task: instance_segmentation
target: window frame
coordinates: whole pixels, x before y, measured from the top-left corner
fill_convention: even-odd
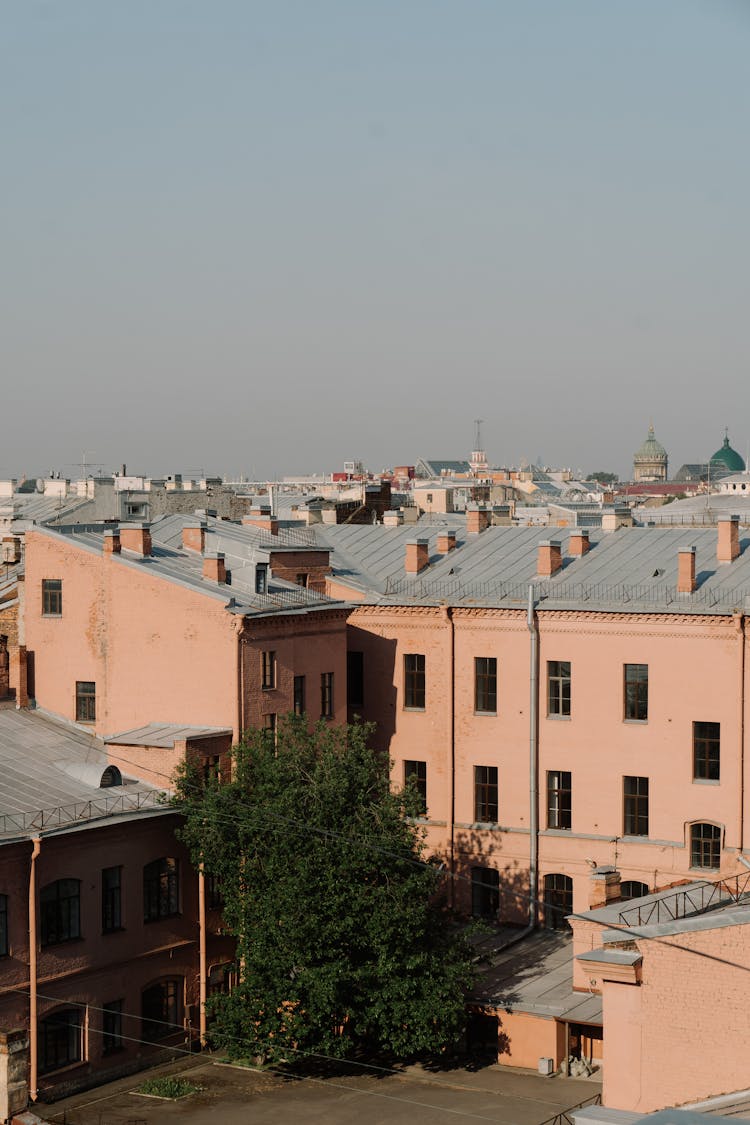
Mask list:
[[[96,681],[76,681],[75,703],[76,723],[94,724],[96,720]]]
[[[472,917],[488,920],[497,920],[500,910],[500,875],[498,869],[491,867],[478,865],[471,868],[471,909]]]
[[[84,1038],[85,1014],[84,1008],[79,1005],[68,1005],[47,1014],[39,1023],[38,1040],[39,1074],[48,1074],[77,1065],[85,1061]],[[50,1062],[50,1054],[55,1056]]]
[[[123,1030],[123,1017],[124,999],[105,1001],[102,1006],[102,1055],[107,1056],[116,1053],[125,1049]]]
[[[180,977],[168,977],[156,981],[141,990],[141,1038],[149,1042],[158,1042],[184,1032],[184,979]],[[159,1018],[154,1015],[157,1005],[151,1009],[151,1014],[146,1015],[147,997],[152,1001],[159,992],[161,998],[158,1004]]]
[[[639,880],[623,880],[620,886],[620,901],[624,902],[633,900],[647,895],[651,893],[650,889],[647,884]],[[645,888],[638,893],[631,893],[635,887]],[[623,893],[626,887],[628,892]]]
[[[275,690],[277,685],[277,675],[276,650],[262,650],[261,655],[261,688],[265,691]]]
[[[572,702],[572,661],[547,660],[547,718],[567,719],[571,718]]]
[[[405,653],[403,659],[403,680],[404,700],[403,709],[407,711],[426,711],[426,655],[419,653]]]
[[[570,929],[570,924],[565,916],[573,912],[573,901],[574,889],[572,877],[559,872],[553,872],[544,874],[543,886],[544,928],[555,930],[563,930]]]
[[[115,865],[101,869],[101,885],[102,933],[107,934],[120,931],[124,928],[122,922],[122,865]],[[108,884],[107,879],[108,873],[116,873],[116,881]]]
[[[42,580],[42,617],[53,618],[58,618],[62,616],[63,608],[63,592],[62,579],[54,579],[48,578]]]
[[[705,721],[693,721],[692,726],[693,758],[693,781],[720,782],[721,735],[719,722]],[[705,728],[716,728],[712,735]]]
[[[474,764],[474,823],[498,824],[499,811],[498,774],[498,766],[485,766]],[[494,811],[494,816],[488,815]]]
[[[712,822],[696,821],[689,824],[690,868],[696,870],[719,870],[721,865],[721,853],[723,841],[723,827]],[[711,829],[711,834],[701,833],[701,838],[697,837],[698,830]],[[711,862],[706,863],[700,861],[707,854]]]
[[[320,689],[321,707],[320,719],[332,719],[334,716],[334,698],[333,694],[334,684],[334,673],[331,671],[321,673]]]
[[[80,912],[80,898],[81,880],[73,878],[61,878],[45,885],[40,890],[39,904],[40,942],[42,948],[58,945],[81,939]]]
[[[649,778],[635,775],[624,775],[623,780],[623,835],[629,837],[637,837],[644,838],[649,836]]]
[[[474,711],[476,715],[497,716],[497,657],[474,657]]]
[[[641,663],[624,663],[623,668],[623,717],[625,722],[636,723],[644,723],[648,721],[648,711],[649,665]],[[635,671],[645,669],[645,676]]]
[[[305,679],[305,675],[295,675],[293,682],[293,710],[295,715],[301,716],[305,714],[305,692],[306,686]]]
[[[425,818],[427,814],[427,762],[420,760],[411,760],[404,760],[403,766],[404,768],[404,784],[407,785],[412,778],[421,799],[421,810],[418,815]]]
[[[143,866],[143,920],[146,924],[177,916],[181,913],[180,906],[180,862],[176,857],[162,856]]]
[[[571,831],[572,827],[572,772],[561,770],[547,770],[547,829]]]

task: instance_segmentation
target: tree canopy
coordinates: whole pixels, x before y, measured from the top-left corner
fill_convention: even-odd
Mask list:
[[[397,1058],[433,1055],[455,1046],[465,1023],[465,997],[474,977],[468,944],[453,925],[440,897],[441,877],[436,867],[425,861],[423,838],[412,818],[420,812],[420,795],[410,784],[399,794],[391,790],[388,757],[368,746],[369,729],[363,725],[337,726],[323,721],[310,731],[305,720],[291,715],[280,722],[275,744],[268,732],[252,731],[233,753],[232,779],[207,781],[187,765],[179,782],[177,801],[186,816],[183,834],[195,862],[220,881],[226,927],[236,936],[239,984],[232,992],[212,997],[212,1041],[235,1057],[248,1055],[271,1060],[307,1052],[343,1057],[362,1052],[383,1052]]]
[[[617,473],[606,471],[591,472],[585,479],[587,482],[594,481],[603,484],[617,483],[619,479],[619,475]]]

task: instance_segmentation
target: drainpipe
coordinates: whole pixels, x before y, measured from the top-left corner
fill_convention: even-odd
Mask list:
[[[745,616],[741,613],[737,622],[739,634],[740,649],[739,670],[739,742],[739,836],[739,854],[741,859],[744,846],[744,804],[745,782],[745,651],[746,642]]]
[[[449,698],[450,716],[450,766],[451,788],[450,823],[450,905],[452,910],[455,904],[455,630],[451,606],[443,605],[444,619],[450,630],[449,682],[450,686]]]
[[[530,635],[530,671],[529,676],[530,692],[529,740],[530,832],[529,909],[529,930],[537,925],[538,918],[538,850],[539,846],[538,807],[538,723],[539,697],[539,632],[535,609],[534,585],[530,584],[528,592],[527,625]]]
[[[201,862],[198,872],[199,958],[199,1034],[201,1047],[206,1048],[206,1001],[207,997],[206,918],[205,883],[205,874],[203,865]]]
[[[36,860],[40,854],[41,838],[33,836],[29,881],[28,907],[29,925],[29,1044],[30,1058],[29,1095],[32,1102],[36,1102],[38,1094],[38,1055],[37,990],[37,948],[38,944],[36,900]]]

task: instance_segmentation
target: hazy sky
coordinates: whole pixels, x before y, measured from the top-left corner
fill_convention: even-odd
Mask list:
[[[195,469],[263,475],[336,469],[345,458],[361,458],[373,469],[430,457],[467,457],[477,416],[491,462],[508,465],[521,459],[625,472],[652,419],[672,465],[708,457],[721,443],[724,424],[743,455],[750,437],[750,235],[750,3],[746,0],[97,0],[5,1],[0,6],[2,428],[0,476],[72,468],[85,450],[90,463],[152,473]]]

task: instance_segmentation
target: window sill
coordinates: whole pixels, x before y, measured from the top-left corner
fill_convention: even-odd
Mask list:
[[[122,933],[127,929],[123,926],[118,926],[120,927],[115,927],[104,929],[103,928],[101,932],[102,936],[108,936],[113,934]]]
[[[692,778],[693,784],[713,786],[720,786],[720,779],[702,778],[696,778]]]
[[[638,842],[649,841],[649,834],[634,834],[623,834],[620,838],[621,841],[626,842]]]
[[[41,616],[44,619],[62,619],[62,613],[42,613]]]
[[[569,835],[572,831],[572,825],[566,826],[567,827],[552,825],[548,825],[546,831],[549,832],[559,833],[562,835]]]
[[[555,721],[563,721],[567,722],[571,720],[571,716],[567,715],[552,713],[548,713],[546,716],[547,719]]]
[[[180,917],[182,912],[178,911],[172,913],[161,915],[151,918],[144,918],[144,925],[148,925]]]
[[[426,709],[425,707],[409,706],[404,705],[403,710],[404,712],[419,713],[424,713]]]
[[[475,717],[497,717],[497,710],[491,711],[485,711],[475,710],[474,713]]]
[[[44,951],[61,946],[67,946],[77,942],[82,942],[84,939],[82,935],[78,935],[76,936],[52,941],[42,942],[40,948]]]
[[[58,1075],[88,1066],[89,1061],[85,1059],[81,1059],[76,1061],[64,1064],[62,1066],[47,1070],[40,1070],[39,1075],[40,1079]]]
[[[648,724],[648,719],[623,718],[623,724],[628,725],[640,726],[644,726]]]

